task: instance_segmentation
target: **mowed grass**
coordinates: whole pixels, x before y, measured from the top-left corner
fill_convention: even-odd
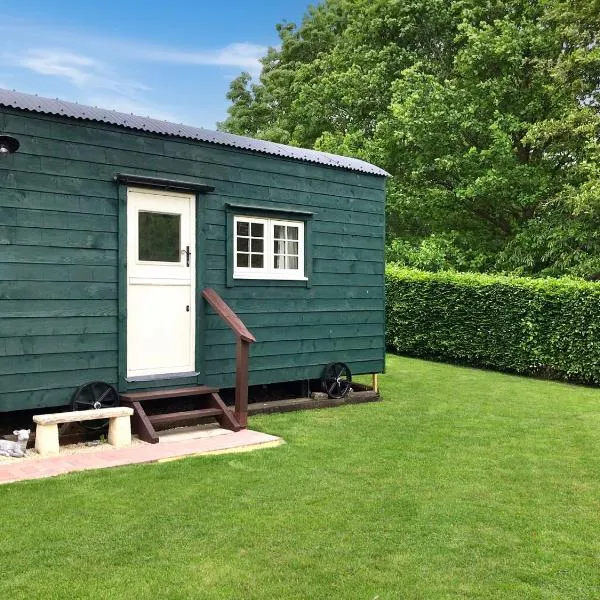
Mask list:
[[[387,375],[380,378],[384,400],[379,403],[252,418],[250,427],[285,437],[285,446],[245,454],[195,458],[160,464],[92,472],[0,487],[0,592],[2,598],[73,598],[330,599],[553,598],[600,599],[600,390],[390,356]]]

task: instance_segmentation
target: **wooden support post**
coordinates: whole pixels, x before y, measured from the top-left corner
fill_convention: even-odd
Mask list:
[[[372,387],[373,391],[377,393],[379,392],[378,383],[378,375],[377,373],[373,373],[372,376]]]
[[[236,377],[235,400],[235,417],[241,427],[246,429],[248,417],[248,373],[249,351],[249,343],[238,337],[236,348]]]

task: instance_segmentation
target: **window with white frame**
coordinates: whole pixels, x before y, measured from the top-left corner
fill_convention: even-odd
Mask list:
[[[288,221],[276,219],[240,216],[234,216],[234,278],[259,279],[304,279],[304,222]]]

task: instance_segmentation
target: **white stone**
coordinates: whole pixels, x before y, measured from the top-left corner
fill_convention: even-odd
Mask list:
[[[36,428],[35,448],[38,453],[45,456],[58,454],[59,450],[58,433],[58,428],[56,423],[52,423],[50,424],[38,424]]]
[[[130,416],[121,416],[119,417],[110,418],[109,422],[108,437],[108,443],[117,448],[131,445],[131,431]]]
[[[130,418],[133,413],[133,409],[129,407],[115,407],[82,411],[75,411],[34,416],[33,421],[37,424],[36,433],[35,448],[38,453],[45,456],[59,454],[58,424],[63,423],[102,419],[109,419],[108,442],[115,447],[123,447],[131,444],[131,429]]]
[[[133,413],[133,409],[129,407],[114,407],[112,408],[97,409],[38,415],[34,415],[33,420],[35,423],[44,425],[102,419],[116,417],[131,416]]]

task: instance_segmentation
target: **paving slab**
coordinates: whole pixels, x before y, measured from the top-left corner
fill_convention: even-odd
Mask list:
[[[0,484],[55,476],[73,472],[137,464],[169,461],[191,456],[251,451],[261,448],[276,446],[285,443],[281,438],[260,432],[249,430],[235,432],[221,430],[201,433],[195,436],[190,432],[163,434],[166,438],[164,442],[156,444],[141,442],[125,448],[114,448],[106,444],[94,447],[95,452],[87,448],[79,454],[66,454],[33,460],[15,459],[0,462]]]

